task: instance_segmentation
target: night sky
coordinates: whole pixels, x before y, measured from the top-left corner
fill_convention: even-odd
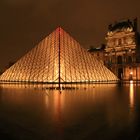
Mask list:
[[[116,21],[126,19],[131,19],[138,18],[138,27],[140,30],[140,0],[0,0],[0,69],[4,68],[8,63],[10,61],[15,61],[17,60],[42,40],[46,36],[48,35],[59,26],[60,26],[74,37],[80,44],[86,48],[90,46],[97,46],[105,42],[105,36],[107,32],[108,25]]]

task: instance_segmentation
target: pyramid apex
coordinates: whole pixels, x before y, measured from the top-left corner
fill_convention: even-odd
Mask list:
[[[61,36],[61,33],[66,32],[60,25],[59,27],[56,28],[58,29],[54,30],[59,33]]]

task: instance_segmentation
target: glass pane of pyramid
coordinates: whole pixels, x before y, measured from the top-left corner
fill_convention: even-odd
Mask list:
[[[0,81],[15,82],[34,82],[53,83],[82,82],[87,82],[112,81],[116,81],[119,79],[101,63],[88,52],[87,51],[87,50],[80,46],[80,44],[61,28],[58,28],[43,40],[35,47],[19,60],[12,66],[7,70],[0,76]]]

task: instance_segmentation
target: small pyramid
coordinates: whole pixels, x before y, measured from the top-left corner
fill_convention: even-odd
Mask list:
[[[26,54],[12,66],[3,73],[0,77],[0,81],[9,82],[32,82],[53,83],[61,83],[92,82],[117,81],[118,79],[114,74],[95,58],[90,54],[87,50],[80,46],[80,44],[61,28],[59,27],[53,32],[39,43],[39,44]]]

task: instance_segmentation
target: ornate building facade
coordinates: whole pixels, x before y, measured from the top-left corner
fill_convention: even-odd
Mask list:
[[[140,54],[140,46],[139,35],[137,29],[137,19],[135,19],[132,21],[128,20],[122,21],[109,25],[107,34],[106,39],[105,56],[104,60],[105,64],[119,79],[124,80],[140,80],[140,60],[139,62]]]

